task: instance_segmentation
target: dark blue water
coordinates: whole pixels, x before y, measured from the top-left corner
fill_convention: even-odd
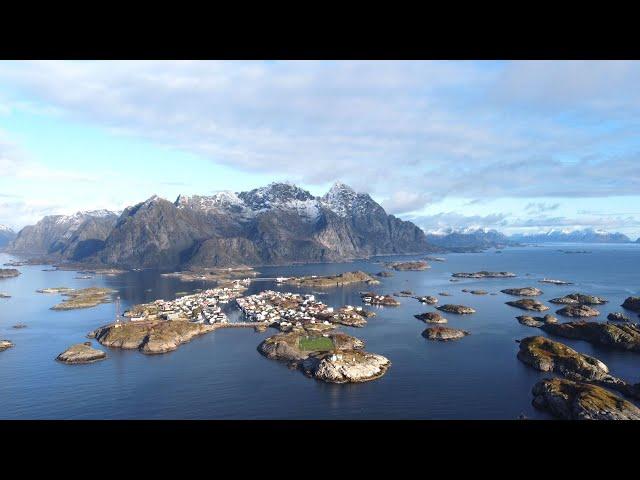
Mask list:
[[[106,286],[119,290],[124,308],[136,303],[174,297],[177,292],[206,287],[202,282],[185,283],[150,271],[131,272],[115,277],[97,276],[89,280],[74,279],[76,272],[42,272],[43,266],[23,266],[18,278],[0,280],[0,290],[13,296],[9,299],[0,299],[0,337],[14,341],[15,347],[0,353],[0,419],[513,419],[522,413],[531,418],[549,418],[531,407],[531,386],[545,376],[516,360],[517,340],[541,331],[520,325],[514,317],[525,312],[503,304],[511,298],[503,294],[480,296],[460,292],[464,288],[495,292],[508,287],[537,286],[544,290],[542,301],[576,291],[604,296],[611,302],[599,308],[603,322],[608,312],[617,311],[626,296],[639,294],[640,245],[585,245],[575,247],[591,254],[566,254],[557,251],[571,246],[508,248],[501,253],[449,254],[445,263],[432,262],[432,269],[421,272],[396,272],[393,278],[383,279],[377,290],[387,294],[407,288],[418,294],[435,295],[446,290],[452,297],[440,297],[440,303],[460,303],[474,307],[478,313],[467,316],[446,315],[450,326],[467,329],[472,334],[456,342],[428,342],[420,335],[426,326],[412,315],[434,309],[404,297],[400,307],[380,309],[365,328],[341,328],[365,340],[369,351],[387,356],[393,365],[384,378],[366,384],[332,385],[314,381],[278,362],[263,358],[255,349],[262,339],[277,332],[256,333],[250,329],[225,329],[202,336],[168,354],[148,357],[136,351],[108,350],[108,360],[94,364],[68,366],[53,359],[73,343],[82,342],[89,331],[114,319],[115,304],[66,312],[49,310],[62,297],[35,293],[35,289],[59,286],[77,287]],[[584,342],[563,339],[564,343],[604,361],[615,375],[636,383],[640,380],[640,355],[597,348]],[[261,276],[327,274],[360,269],[374,274],[384,267],[375,263],[389,258],[349,263],[260,268]],[[449,281],[451,271],[512,270],[519,278]],[[321,297],[328,305],[361,304],[358,293],[364,286],[330,289]],[[574,286],[555,286],[536,283],[545,276],[575,282]],[[310,292],[256,281],[247,294],[268,288]],[[19,331],[10,327],[19,322],[29,326]],[[0,255],[2,264],[11,257]]]

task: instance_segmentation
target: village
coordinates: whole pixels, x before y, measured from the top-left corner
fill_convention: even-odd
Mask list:
[[[247,278],[240,280],[233,280],[217,288],[209,289],[193,294],[180,297],[173,300],[158,299],[151,303],[135,305],[132,309],[124,313],[124,316],[129,318],[131,322],[138,322],[148,320],[185,320],[197,323],[227,323],[228,319],[221,306],[238,297],[246,290],[251,280]]]
[[[237,298],[236,302],[241,311],[250,321],[261,322],[278,328],[283,331],[309,324],[321,323],[327,325],[338,323],[349,326],[365,326],[367,317],[376,315],[359,307],[347,305],[336,310],[316,299],[315,295],[309,294],[302,295],[294,293],[267,290],[258,294]]]

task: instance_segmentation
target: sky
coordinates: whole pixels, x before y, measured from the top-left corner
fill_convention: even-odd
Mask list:
[[[207,195],[223,190],[244,191],[276,181],[292,181],[318,196],[339,180],[373,196],[386,210],[429,231],[475,227],[494,228],[509,234],[589,227],[625,233],[636,239],[640,234],[640,62],[604,61],[208,61],[0,61],[0,223],[18,229],[50,214],[70,214],[80,210],[107,209],[120,210],[156,194],[173,201],[178,195]]]

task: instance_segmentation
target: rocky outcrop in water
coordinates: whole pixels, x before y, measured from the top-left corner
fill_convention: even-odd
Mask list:
[[[637,324],[631,323],[621,323],[617,324],[581,321],[575,321],[571,322],[554,324],[546,324],[541,327],[545,332],[558,336],[573,339],[583,340],[597,345],[601,345],[621,350],[640,352],[640,328]]]
[[[422,332],[422,336],[429,340],[444,341],[456,340],[464,337],[471,334],[469,332],[459,329],[444,327],[437,326],[435,327],[429,327]]]
[[[473,273],[463,272],[453,273],[451,277],[460,278],[471,278],[475,279],[490,278],[511,278],[517,276],[513,273],[509,272],[497,272],[481,271],[479,272],[471,272]]]
[[[197,336],[215,330],[215,326],[206,324],[200,324],[187,321],[177,320],[173,321],[149,321],[131,322],[107,325],[99,328],[90,334],[90,338],[94,338],[102,345],[113,348],[132,349],[137,349],[146,354],[157,354],[169,352],[175,350],[182,344],[188,342]]]
[[[5,340],[0,340],[0,352],[4,351],[5,350],[14,346],[14,345],[11,341],[4,339]]]
[[[519,322],[523,325],[531,327],[540,327],[545,324],[550,323],[557,323],[558,319],[552,315],[548,314],[543,317],[537,317],[526,315],[516,317]]]
[[[627,322],[631,321],[631,320],[628,316],[621,312],[612,312],[614,313],[610,313],[606,316],[609,321],[622,322]]]
[[[556,311],[556,313],[568,317],[588,317],[597,316],[601,313],[599,311],[587,305],[577,304],[579,305],[568,305]]]
[[[521,288],[514,288],[504,289],[500,292],[510,295],[515,296],[538,296],[544,294],[540,289],[533,287],[523,287]]]
[[[562,297],[556,298],[549,300],[550,303],[558,304],[573,305],[599,305],[607,303],[607,300],[600,297],[589,295],[582,294],[578,293],[573,293]]]
[[[462,305],[450,304],[446,304],[435,308],[439,310],[450,313],[461,314],[472,314],[476,312],[473,308],[466,306]]]
[[[107,355],[104,351],[92,348],[88,342],[73,345],[63,352],[59,354],[55,359],[61,362],[68,364],[82,364],[91,363],[105,359]]]
[[[447,319],[441,316],[441,314],[437,312],[426,312],[418,315],[414,315],[414,317],[426,323],[434,323],[438,324],[447,323]]]
[[[640,409],[630,402],[618,396],[599,386],[587,383],[574,381],[567,379],[555,378],[542,380],[534,385],[532,392],[534,396],[533,405],[537,408],[547,411],[557,418],[569,420],[640,420]]]
[[[640,312],[640,297],[627,297],[621,306],[629,310],[636,312]]]
[[[516,301],[512,301],[504,302],[508,305],[524,310],[532,311],[536,311],[540,312],[549,310],[551,308],[536,300],[528,298],[524,298]]]
[[[421,271],[430,268],[427,262],[423,261],[411,261],[407,262],[394,262],[387,264],[388,267],[393,269],[397,271]]]
[[[377,379],[383,376],[391,366],[391,362],[384,356],[359,350],[345,350],[333,353],[327,353],[317,356],[312,356],[303,361],[302,368],[306,375],[325,382],[342,384],[343,383],[361,383]]]
[[[417,296],[413,298],[415,298],[421,303],[423,303],[429,305],[433,305],[438,303],[438,299],[436,297],[432,296]]]
[[[21,273],[19,270],[15,269],[0,269],[0,279],[6,278],[10,278],[15,277],[20,275]]]

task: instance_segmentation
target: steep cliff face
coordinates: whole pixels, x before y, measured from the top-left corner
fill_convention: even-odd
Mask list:
[[[54,258],[61,258],[76,261],[81,260],[93,254],[102,248],[104,241],[112,230],[118,217],[116,213],[104,210],[99,211],[81,212],[67,216],[61,215],[47,216],[34,225],[24,227],[7,247],[9,253],[45,255]]]
[[[241,193],[222,192],[212,196],[180,197],[173,203],[155,196],[142,203],[126,209],[97,247],[81,258],[88,261],[131,268],[151,267],[165,269],[211,266],[254,265],[336,261],[368,256],[373,254],[426,252],[430,250],[422,231],[413,224],[388,215],[369,195],[357,193],[346,185],[336,184],[325,196],[317,198],[299,187],[283,183],[274,183],[265,187]],[[69,258],[66,249],[57,249],[60,232],[52,230],[44,247],[34,242],[31,246],[47,253],[55,251]],[[42,228],[39,224],[31,228]]]
[[[187,261],[191,250],[196,243],[212,235],[212,229],[206,222],[204,217],[189,209],[178,209],[173,203],[155,196],[143,202],[125,209],[107,238],[101,251],[97,253],[96,258],[105,264],[137,268],[151,267],[160,268],[174,268]]]

